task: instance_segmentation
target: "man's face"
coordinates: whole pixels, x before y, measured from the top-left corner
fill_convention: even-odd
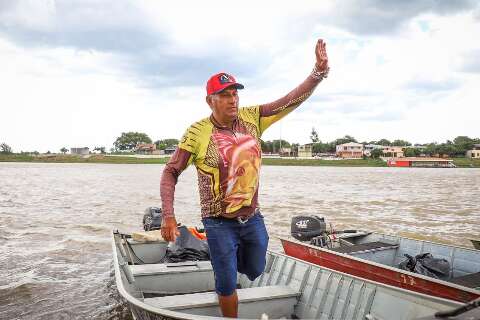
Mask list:
[[[207,97],[207,101],[213,112],[215,116],[221,119],[233,119],[237,117],[239,100],[238,94],[236,88],[227,88],[219,93],[211,95]]]

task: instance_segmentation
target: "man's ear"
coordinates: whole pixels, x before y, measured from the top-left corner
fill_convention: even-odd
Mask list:
[[[212,108],[212,101],[213,97],[211,95],[207,95],[205,99],[207,104],[211,107],[209,108]]]

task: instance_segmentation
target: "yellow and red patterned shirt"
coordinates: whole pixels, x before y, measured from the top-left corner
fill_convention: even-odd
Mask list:
[[[161,189],[162,209],[165,216],[174,216],[173,206],[175,185],[178,177],[189,164],[194,164],[197,170],[202,218],[223,216],[229,218],[241,216],[250,216],[258,206],[258,191],[261,161],[261,149],[260,138],[265,130],[272,124],[282,118],[297,107],[311,95],[319,81],[311,74],[304,82],[285,96],[269,104],[240,108],[236,119],[233,124],[232,128],[223,127],[217,123],[212,116],[192,124],[186,131],[172,157],[165,167],[161,181]]]

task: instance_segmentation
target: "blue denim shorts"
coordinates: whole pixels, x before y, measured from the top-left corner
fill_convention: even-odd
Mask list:
[[[258,277],[264,271],[266,260],[266,252],[268,245],[269,238],[265,226],[263,216],[258,212],[243,224],[234,219],[220,218],[207,218],[201,219],[205,228],[210,252],[210,256],[215,276],[215,283],[216,291],[219,295],[226,296],[233,294],[237,285],[237,272],[244,274],[252,281]]]

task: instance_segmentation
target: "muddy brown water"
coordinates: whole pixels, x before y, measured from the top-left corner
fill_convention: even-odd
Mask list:
[[[110,238],[110,231],[115,228],[125,231],[140,230],[143,213],[146,207],[159,205],[159,177],[164,165],[57,164],[0,163],[0,319],[131,319],[126,307],[117,294],[114,282]],[[333,167],[283,167],[263,166],[260,184],[260,199],[262,209],[271,238],[270,249],[281,250],[281,246],[276,237],[289,233],[291,216],[315,214],[323,216],[338,229],[346,228],[368,229],[385,233],[392,233],[472,247],[467,238],[479,238],[480,222],[480,169],[345,168]],[[190,167],[180,178],[177,186],[175,206],[178,220],[184,224],[199,225],[200,221],[195,171]]]

